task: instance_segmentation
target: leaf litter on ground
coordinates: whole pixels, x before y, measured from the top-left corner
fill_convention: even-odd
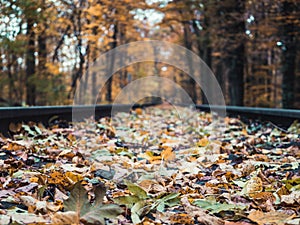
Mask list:
[[[217,127],[218,121],[213,115],[188,108],[172,107],[148,107],[150,108],[133,110],[129,113],[119,113],[111,118],[103,118],[96,122],[88,119],[84,122],[70,124],[70,126],[56,124],[47,129],[40,124],[32,123],[11,125],[13,138],[0,138],[0,224],[164,224],[204,224],[208,225],[223,224],[231,225],[248,224],[300,224],[300,136],[299,123],[295,121],[286,131],[271,123],[253,121],[245,123],[236,118],[224,118],[224,127]]]

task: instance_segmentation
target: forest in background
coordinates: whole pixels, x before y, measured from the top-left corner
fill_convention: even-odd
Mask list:
[[[150,75],[165,77],[173,80],[186,90],[196,104],[206,103],[206,99],[190,76],[172,66],[154,62],[138,63],[123,68],[108,80],[103,90],[97,90],[97,74],[89,72],[89,68],[100,55],[123,44],[144,40],[159,40],[171,42],[185,47],[201,57],[212,70],[220,84],[228,105],[238,105],[264,107],[300,108],[300,0],[149,0],[120,0],[116,1],[106,0],[0,0],[0,102],[1,106],[18,105],[61,105],[72,104],[74,93],[79,81],[89,85],[91,95],[96,96],[99,92],[98,103],[110,103],[127,84],[136,79]]]

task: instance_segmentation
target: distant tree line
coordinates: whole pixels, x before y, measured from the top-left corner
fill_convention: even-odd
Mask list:
[[[112,103],[120,90],[133,80],[150,75],[165,76],[171,78],[187,91],[195,103],[207,103],[207,99],[193,79],[176,68],[156,62],[139,63],[123,68],[108,80],[103,90],[97,90],[97,73],[91,73],[89,69],[101,54],[126,43],[142,40],[163,40],[179,44],[199,55],[212,70],[220,84],[227,104],[267,107],[300,108],[300,34],[300,2],[296,0],[165,0],[158,1],[100,0],[0,0],[0,105],[50,105],[71,104],[79,81],[82,92],[88,88],[92,96],[98,96],[98,103]],[[154,21],[155,14],[163,17],[162,21]],[[115,59],[111,58],[107,66],[113,65]],[[109,71],[113,68],[103,68]],[[196,69],[197,65],[190,65]]]

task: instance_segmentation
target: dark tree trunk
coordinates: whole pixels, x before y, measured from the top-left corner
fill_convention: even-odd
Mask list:
[[[200,31],[196,21],[194,19],[193,22],[193,26],[197,39],[198,53],[200,57],[206,64],[209,68],[212,68],[212,50],[210,40],[210,33],[208,29],[209,25],[208,18],[205,18],[203,27],[204,26],[202,31]],[[208,104],[208,101],[201,87],[201,94],[202,104]]]
[[[28,45],[26,55],[26,104],[29,105],[35,105],[36,103],[35,99],[36,97],[36,87],[33,80],[34,80],[35,70],[35,54],[34,56],[35,50],[35,34],[33,30],[34,21],[32,19],[28,19],[27,22],[27,27]]]
[[[120,82],[119,80],[119,86],[121,89],[125,87],[127,84],[127,70],[128,69],[124,68],[119,71],[120,76],[119,77]],[[122,45],[126,43],[126,24],[120,24],[119,29],[119,45]],[[123,52],[120,57],[120,64],[122,65],[125,61],[128,56],[127,56],[126,52]]]
[[[184,84],[185,89],[195,104],[197,104],[197,103],[196,85],[194,79],[190,76],[189,76],[184,80],[185,86]],[[184,44],[187,49],[191,51],[192,51],[192,44],[190,27],[190,23],[189,21],[185,21],[183,22],[184,30]],[[190,75],[194,75],[194,67],[192,58],[189,58],[192,55],[188,54],[188,60],[189,66]]]
[[[11,62],[8,62],[7,66],[7,70],[9,81],[9,95],[8,99],[11,105],[18,102],[19,101],[21,101],[22,100],[18,98],[18,93],[17,89],[15,85],[15,78],[14,74],[16,74],[18,69],[17,68],[18,65],[13,63],[17,61],[17,57],[14,53],[12,56]],[[13,71],[15,72],[12,72]]]
[[[233,105],[242,106],[244,97],[244,57],[245,49],[244,40],[245,24],[243,15],[245,8],[245,1],[241,0],[234,4],[224,8],[225,12],[228,13],[226,29],[228,33],[226,43],[224,47],[225,52],[224,61],[225,65],[228,69],[229,94],[230,99],[228,104]]]
[[[295,35],[296,29],[297,29],[293,23],[289,23],[285,21],[283,25],[281,30],[284,47],[282,54],[282,72],[283,76],[282,85],[282,104],[283,108],[293,108],[295,99],[294,98],[295,85],[296,71],[296,67],[297,45],[297,39]],[[286,17],[290,15],[295,10],[295,6],[292,2],[285,1],[283,4],[283,16]]]
[[[45,79],[47,80],[46,66],[47,58],[46,36],[45,30],[44,30],[39,34],[38,39],[38,79]],[[48,100],[47,97],[47,92],[46,94],[44,90],[39,89],[39,92],[37,98],[38,104],[42,105],[46,105]],[[45,24],[44,24],[45,26],[47,25]]]
[[[107,82],[107,86],[106,99],[107,102],[112,102],[112,86],[113,76],[113,72],[115,61],[115,54],[111,54],[109,55],[112,57],[108,58],[108,71],[107,76],[109,76],[109,78]],[[111,50],[117,47],[117,39],[118,29],[118,25],[117,22],[114,26],[113,40],[111,43]]]
[[[228,79],[230,87],[229,90],[230,101],[230,105],[232,105],[243,106],[244,90],[244,44],[239,44],[241,45],[233,50],[232,54],[231,52],[232,56],[227,57],[224,61],[229,70],[228,73]]]
[[[90,45],[89,42],[86,48],[86,57],[85,74],[84,79],[81,80],[81,82],[83,82],[83,89],[79,91],[81,91],[80,95],[81,95],[85,103],[86,103],[91,100],[89,99],[88,99],[90,94],[92,94],[87,90],[90,90],[88,86],[89,82],[90,72],[89,73],[90,59]],[[91,102],[92,105],[95,102]],[[92,96],[92,100],[93,98],[95,96]]]
[[[72,78],[71,91],[69,94],[68,99],[76,97],[78,102],[78,103],[82,104],[81,99],[82,95],[81,97],[82,90],[76,90],[80,93],[79,94],[75,96],[75,92],[77,87],[77,82],[82,78],[84,70],[85,59],[85,55],[82,52],[83,45],[82,34],[82,12],[83,0],[80,0],[80,4],[79,8],[75,8],[74,13],[77,15],[71,18],[73,19],[74,17],[74,21],[72,21],[74,28],[74,32],[76,37],[78,41],[77,47],[79,56],[79,67],[77,71],[73,74]],[[79,88],[83,89],[83,85],[79,85]]]

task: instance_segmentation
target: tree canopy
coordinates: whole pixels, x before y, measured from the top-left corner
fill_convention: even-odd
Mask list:
[[[71,104],[79,82],[83,82],[83,89],[89,87],[90,95],[98,96],[98,103],[113,102],[120,90],[133,80],[150,75],[168,77],[185,89],[188,94],[195,103],[207,103],[206,97],[192,78],[183,72],[169,65],[157,62],[136,63],[120,70],[108,80],[104,90],[97,90],[97,74],[88,71],[99,56],[121,45],[135,41],[146,40],[162,40],[181,45],[200,56],[212,70],[220,84],[227,104],[266,107],[300,108],[300,57],[299,53],[300,3],[296,0],[223,0],[158,0],[154,1],[146,0],[135,1],[127,0],[112,1],[106,0],[1,0],[0,17],[0,105],[52,105]],[[111,58],[105,71],[111,71],[115,60]],[[198,65],[189,65],[194,71]],[[130,57],[129,51],[126,57]]]

